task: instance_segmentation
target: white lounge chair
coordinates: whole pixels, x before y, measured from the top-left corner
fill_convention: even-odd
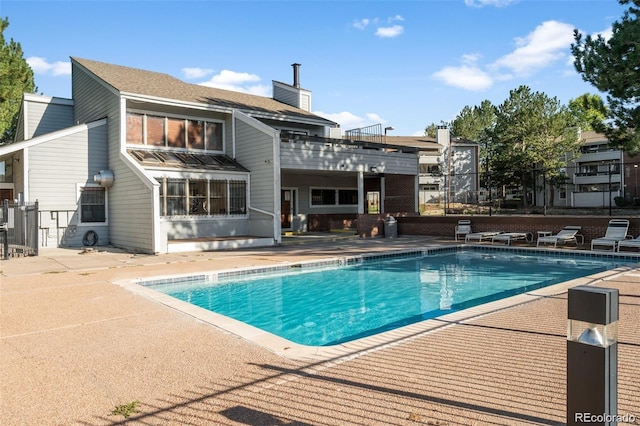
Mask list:
[[[455,233],[454,237],[456,241],[458,241],[458,237],[461,236],[465,236],[470,233],[472,232],[471,229],[471,221],[469,220],[459,220],[458,223],[455,228]]]
[[[503,242],[507,245],[510,245],[512,241],[520,240],[531,241],[533,235],[529,233],[515,232],[509,232],[507,233],[500,233],[493,236],[491,240],[493,245],[498,242]]]
[[[576,234],[581,230],[581,226],[565,226],[562,230],[555,235],[551,235],[539,237],[537,241],[537,246],[540,246],[540,244],[549,244],[553,243],[555,249],[559,243],[564,244],[571,242],[575,242],[577,248],[578,243]]]
[[[621,247],[633,248],[637,248],[640,249],[640,236],[637,237],[633,239],[627,239],[619,241],[617,245],[617,251],[619,252]]]
[[[470,242],[468,241],[478,240],[476,241],[481,242],[484,240],[488,240],[492,239],[495,235],[500,234],[503,232],[501,231],[482,231],[484,232],[479,232],[466,234],[465,239],[465,243]]]
[[[595,250],[595,247],[599,246],[612,249],[612,251],[616,251],[618,242],[626,239],[629,225],[629,220],[623,219],[614,219],[610,220],[604,237],[595,239],[591,241],[591,250]]]

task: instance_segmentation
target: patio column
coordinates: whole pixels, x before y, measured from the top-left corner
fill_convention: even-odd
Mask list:
[[[357,213],[360,214],[364,214],[365,198],[366,195],[364,191],[364,172],[359,170],[357,177],[358,198],[358,202]]]

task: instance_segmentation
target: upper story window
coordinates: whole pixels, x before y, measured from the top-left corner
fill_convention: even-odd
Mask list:
[[[219,122],[178,118],[147,114],[128,112],[127,116],[126,143],[131,144],[173,148],[214,151],[223,152],[223,123]]]

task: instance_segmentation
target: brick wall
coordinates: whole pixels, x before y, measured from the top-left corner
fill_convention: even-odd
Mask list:
[[[308,231],[315,232],[330,232],[331,230],[342,229],[353,229],[354,231],[357,229],[358,215],[354,213],[355,214],[308,214]]]
[[[471,220],[473,232],[487,231],[520,232],[530,232],[535,235],[537,231],[551,231],[554,235],[565,226],[582,226],[580,234],[584,236],[585,243],[589,243],[592,239],[604,236],[610,217],[558,216],[447,216],[440,217],[427,216],[396,217],[398,221],[398,233],[406,235],[418,235],[439,236],[453,238],[456,224],[461,219]],[[628,234],[636,238],[640,233],[640,218],[616,217],[623,219],[630,219],[630,225]]]
[[[415,177],[407,175],[386,175],[385,180],[385,189],[384,210],[387,212],[417,212],[415,196]]]

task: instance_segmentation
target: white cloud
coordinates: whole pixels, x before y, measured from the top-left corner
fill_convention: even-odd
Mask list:
[[[493,84],[493,80],[490,75],[474,65],[464,65],[457,67],[446,67],[433,74],[434,77],[447,85],[473,91],[480,91],[490,88]]]
[[[609,27],[609,28],[598,33],[595,35],[597,36],[599,35],[603,37],[605,41],[609,41],[611,38],[613,34],[613,30],[612,27]]]
[[[195,67],[186,67],[181,70],[186,79],[197,79],[202,78],[214,72],[214,70],[210,69],[201,68]]]
[[[358,116],[350,112],[345,111],[338,113],[325,113],[321,111],[314,111],[315,114],[335,122],[339,123],[343,133],[346,130],[354,129],[368,126],[376,124],[385,124],[388,122],[375,113],[368,113],[363,117]]]
[[[254,74],[236,72],[228,70],[223,70],[218,74],[214,75],[210,80],[200,83],[201,85],[211,87],[229,90],[263,96],[270,96],[270,87],[260,84],[253,84],[261,81],[260,77]]]
[[[485,6],[505,7],[509,5],[518,1],[519,0],[465,0],[465,5],[472,7],[481,8]]]
[[[532,32],[525,37],[521,38],[516,38],[517,49],[511,53],[504,56],[493,63],[490,67],[497,71],[501,68],[505,68],[514,74],[524,76],[532,74],[543,68],[549,67],[554,62],[564,60],[568,54],[568,48],[574,40],[573,35],[573,26],[568,24],[556,21],[546,21],[541,24]]]
[[[352,23],[352,26],[360,30],[364,30],[369,26],[377,26],[375,33],[376,36],[383,38],[392,38],[398,36],[404,32],[404,27],[401,25],[393,25],[394,22],[403,21],[405,20],[403,16],[398,14],[389,17],[385,20],[378,18],[364,18],[357,20]],[[386,26],[379,26],[384,23],[389,24]]]
[[[365,18],[358,20],[353,23],[353,27],[354,27],[360,30],[363,30],[369,25],[370,21],[368,18]]]
[[[38,57],[33,56],[26,59],[26,61],[33,70],[35,74],[50,74],[54,76],[69,75],[71,74],[71,62],[66,62],[58,61],[51,63],[47,62],[46,58]]]
[[[403,33],[404,31],[404,27],[400,25],[392,25],[394,26],[386,27],[380,27],[376,30],[375,35],[382,38],[391,38],[396,37]]]

